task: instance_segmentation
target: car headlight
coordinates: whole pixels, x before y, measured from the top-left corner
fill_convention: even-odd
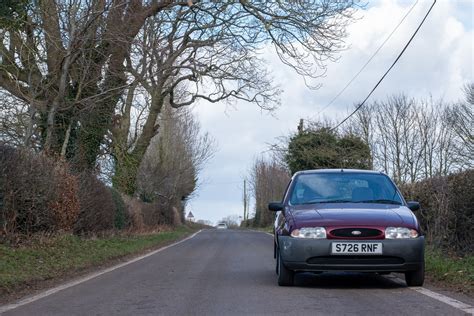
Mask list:
[[[400,239],[417,238],[419,235],[417,231],[416,230],[403,227],[387,227],[385,230],[385,238],[388,239]]]
[[[321,239],[326,238],[326,231],[324,227],[304,227],[299,229],[295,229],[291,232],[291,236],[297,238],[310,238]]]

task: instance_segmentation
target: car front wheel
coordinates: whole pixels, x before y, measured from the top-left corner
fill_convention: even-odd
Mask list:
[[[409,271],[405,272],[405,278],[407,286],[422,286],[424,282],[424,262],[420,267],[420,268],[414,271]]]
[[[294,271],[293,271],[289,269],[284,265],[282,261],[281,256],[278,251],[277,256],[277,261],[278,281],[278,285],[283,286],[292,286],[294,282]]]

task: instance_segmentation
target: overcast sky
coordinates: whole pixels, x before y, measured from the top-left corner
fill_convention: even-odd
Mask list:
[[[243,180],[254,160],[267,150],[269,143],[275,143],[277,138],[294,132],[300,118],[315,118],[320,110],[335,96],[370,57],[395,27],[416,0],[369,0],[369,7],[359,12],[362,18],[349,27],[349,36],[346,40],[350,48],[341,53],[338,63],[329,63],[327,77],[321,78],[322,88],[313,91],[306,87],[302,78],[285,66],[271,53],[266,54],[270,70],[276,81],[284,90],[281,107],[271,113],[263,112],[255,105],[242,102],[231,108],[223,104],[198,103],[193,109],[204,131],[209,132],[218,143],[218,149],[213,159],[209,161],[200,175],[202,184],[188,206],[196,218],[216,222],[228,215],[243,215],[242,192]],[[472,0],[438,0],[432,12],[406,52],[369,101],[383,99],[389,95],[402,92],[410,96],[423,98],[431,96],[453,102],[462,98],[461,88],[465,83],[474,81],[473,27],[474,7]],[[419,0],[417,5],[397,31],[362,73],[340,97],[320,115],[334,119],[343,117],[354,104],[364,98],[397,56],[432,3],[427,0]]]

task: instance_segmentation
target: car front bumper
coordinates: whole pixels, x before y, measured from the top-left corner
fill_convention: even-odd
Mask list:
[[[372,272],[396,272],[413,271],[422,267],[424,260],[424,236],[412,239],[359,240],[309,239],[294,238],[289,236],[278,236],[279,251],[284,265],[288,268],[295,271],[349,271]],[[363,255],[331,255],[331,246],[332,242],[342,242],[373,242],[382,243],[382,254],[378,255],[365,254]]]

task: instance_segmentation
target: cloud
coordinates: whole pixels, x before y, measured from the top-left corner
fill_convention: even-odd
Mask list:
[[[342,53],[338,62],[329,64],[326,77],[319,79],[323,86],[318,90],[311,90],[306,87],[303,79],[290,69],[282,65],[274,54],[266,53],[268,63],[276,82],[284,89],[281,107],[271,115],[261,111],[256,105],[238,102],[234,108],[221,104],[199,103],[193,110],[200,120],[203,129],[209,132],[219,142],[219,150],[200,175],[205,180],[197,195],[189,204],[196,218],[216,221],[230,214],[243,214],[241,182],[249,169],[254,158],[268,149],[268,144],[276,142],[276,137],[287,135],[295,130],[300,118],[316,117],[318,113],[358,71],[399,22],[414,2],[385,0],[375,2],[360,14],[364,17],[350,26],[347,42],[351,47]],[[382,99],[391,94],[403,92],[410,96],[423,98],[431,95],[436,98],[442,97],[447,101],[455,101],[462,98],[461,85],[473,80],[473,33],[472,24],[464,11],[473,5],[460,1],[438,1],[431,14],[406,52],[369,101]],[[390,65],[408,40],[429,7],[430,1],[420,1],[397,31],[364,71],[332,106],[325,110],[322,114],[333,119],[341,119],[355,104],[363,99]]]

